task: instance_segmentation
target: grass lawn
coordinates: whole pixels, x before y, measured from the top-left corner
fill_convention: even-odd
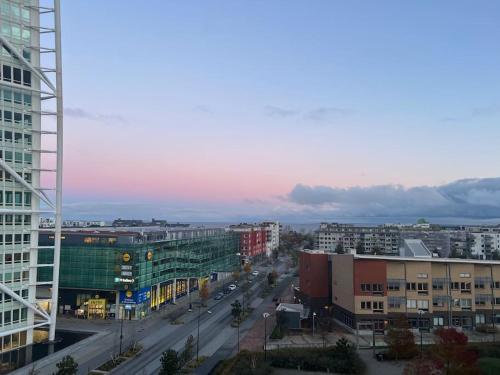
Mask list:
[[[478,359],[478,364],[482,375],[493,375],[500,374],[500,358],[486,357]]]

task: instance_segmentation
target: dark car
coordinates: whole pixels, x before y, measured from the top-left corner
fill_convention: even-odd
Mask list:
[[[216,294],[214,298],[214,300],[221,300],[223,298],[224,294],[221,292],[220,292]]]

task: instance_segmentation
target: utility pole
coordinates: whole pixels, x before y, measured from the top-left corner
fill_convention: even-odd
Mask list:
[[[313,325],[312,323],[313,327],[312,328],[312,334],[314,338],[315,332],[315,320],[316,314],[314,311],[312,315],[313,316],[312,321]]]
[[[199,349],[200,331],[200,325],[201,301],[200,304],[198,308],[197,327],[197,335],[196,354],[196,359],[198,363],[199,357]]]
[[[265,328],[264,333],[264,359],[267,360],[267,319],[270,315],[269,313],[266,312],[264,313],[263,314]]]

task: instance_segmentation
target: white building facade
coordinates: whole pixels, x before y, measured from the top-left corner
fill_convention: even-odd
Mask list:
[[[62,91],[61,73],[59,0],[54,0],[54,7],[40,7],[38,0],[0,0],[0,293],[0,352],[5,352],[33,343],[33,329],[40,327],[49,327],[49,339],[54,340],[56,309],[50,310],[52,302],[57,300],[60,240],[62,185]],[[42,249],[38,245],[39,220],[41,214],[52,216],[55,223],[54,231],[55,245]],[[55,261],[51,264],[38,264],[38,251],[53,251]],[[44,283],[38,282],[37,277],[40,267],[48,268],[54,276],[52,281]],[[41,45],[41,33],[49,36],[51,45]],[[41,288],[48,294],[39,299]],[[41,25],[41,13],[45,14]]]
[[[266,256],[270,257],[273,251],[278,249],[280,242],[280,222],[263,222],[261,225],[265,228],[266,232]]]
[[[485,260],[487,259],[491,259],[493,252],[500,253],[500,231],[495,229],[490,229],[486,230],[474,232],[469,232],[469,234],[472,238],[471,249],[471,255],[476,258]]]

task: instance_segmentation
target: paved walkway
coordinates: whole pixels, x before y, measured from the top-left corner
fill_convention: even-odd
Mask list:
[[[377,361],[373,356],[373,351],[370,349],[361,349],[357,351],[366,366],[366,371],[364,375],[399,375],[403,374],[407,361]]]
[[[79,374],[85,374],[111,359],[112,355],[118,353],[120,342],[119,333],[121,320],[95,320],[77,319],[73,317],[67,317],[63,316],[58,317],[57,328],[65,330],[95,332],[95,334],[77,343],[39,360],[34,364],[40,375],[51,375],[56,369],[55,364],[61,360],[64,355],[71,355],[79,365]],[[149,342],[152,337],[156,338],[160,328],[169,325],[170,317],[177,316],[184,311],[185,319],[194,320],[197,314],[186,314],[189,303],[189,298],[185,296],[177,300],[176,306],[172,304],[164,306],[158,311],[154,311],[142,320],[123,321],[123,336],[122,347],[126,348],[133,342],[144,340]],[[33,363],[11,373],[13,375],[25,375],[28,370],[33,368]],[[210,285],[211,294],[218,292],[222,285],[222,280]],[[195,304],[199,300],[197,291],[191,295],[191,303]]]

